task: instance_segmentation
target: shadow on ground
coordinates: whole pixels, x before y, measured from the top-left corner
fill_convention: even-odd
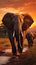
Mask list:
[[[36,44],[34,44],[33,47],[32,47],[25,52],[21,54],[21,55],[14,58],[14,57],[10,55],[11,56],[7,56],[3,54],[3,57],[4,58],[1,58],[2,56],[1,54],[0,58],[0,65],[36,65]],[[3,61],[4,63],[1,62]],[[2,61],[1,59],[2,59],[3,59]]]

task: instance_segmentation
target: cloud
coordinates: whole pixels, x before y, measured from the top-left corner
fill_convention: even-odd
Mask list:
[[[0,0],[0,7],[11,7],[16,8],[23,7],[24,4],[24,7],[30,5],[32,2],[32,4],[36,4],[36,1],[34,0],[30,1],[32,0]]]
[[[33,12],[32,13],[36,12],[36,1],[34,0],[30,1],[32,0],[0,0],[0,10],[1,8],[5,8],[7,9],[3,9],[6,10],[4,12],[8,10],[8,11],[13,10],[11,11],[20,12],[29,13]],[[8,8],[12,8],[10,10]]]
[[[36,0],[0,0],[0,15],[1,13],[0,17],[2,17],[0,19],[2,19],[3,15],[7,12],[20,12],[29,13],[34,19],[35,22],[36,20]]]

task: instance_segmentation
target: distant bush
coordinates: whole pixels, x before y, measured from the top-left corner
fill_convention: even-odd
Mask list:
[[[3,31],[0,31],[0,38],[4,37],[8,37],[8,33]]]
[[[0,38],[7,37],[8,37],[8,35],[7,28],[3,26],[0,26]]]

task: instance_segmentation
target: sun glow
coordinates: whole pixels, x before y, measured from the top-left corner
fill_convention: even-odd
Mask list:
[[[24,12],[19,9],[11,8],[5,7],[7,8],[0,8],[0,25],[2,23],[2,19],[5,13],[9,12],[17,14],[23,14],[24,13],[25,15],[26,11],[24,11]],[[36,26],[36,15],[35,17],[36,13],[35,15],[31,13],[30,15],[31,15],[34,21],[34,22],[31,26],[31,27]],[[29,13],[30,12],[26,13],[29,14]]]

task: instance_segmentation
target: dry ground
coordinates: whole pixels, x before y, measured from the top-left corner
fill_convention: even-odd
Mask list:
[[[13,58],[11,57],[10,61],[6,64],[3,65],[36,65],[36,39],[34,39],[33,42],[33,47],[29,48],[31,49],[27,48],[29,49],[24,53],[22,54],[17,58]],[[0,39],[0,50],[7,48],[11,48],[11,47],[9,39],[6,39],[2,38],[4,39]],[[25,46],[28,46],[28,43],[26,39],[25,38],[24,44],[25,42]],[[23,46],[24,48],[24,45]]]

